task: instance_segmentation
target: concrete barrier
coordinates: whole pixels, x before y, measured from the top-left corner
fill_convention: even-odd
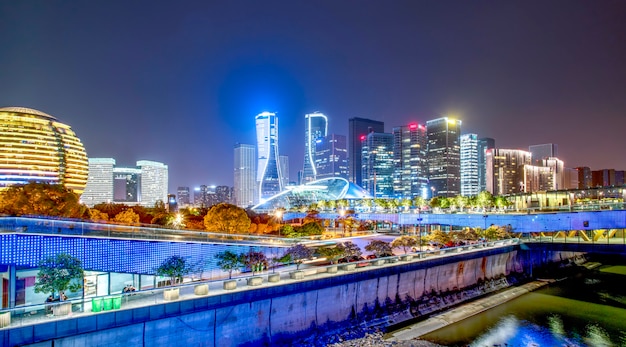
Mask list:
[[[202,295],[208,295],[209,291],[209,289],[208,284],[199,284],[194,287],[194,294],[197,295],[201,296]]]
[[[261,277],[252,277],[247,279],[247,285],[250,286],[257,286],[262,284],[263,280],[263,278]]]
[[[237,288],[237,281],[235,280],[226,280],[228,281],[224,281],[223,285],[223,289],[226,290],[233,290]]]
[[[294,272],[290,272],[290,274],[289,274],[291,279],[297,279],[295,280],[303,279],[305,275],[306,274],[302,271],[292,271]]]
[[[344,271],[352,271],[356,269],[356,264],[352,263],[348,263],[350,264],[345,264],[340,266],[340,269]]]
[[[271,283],[279,282],[280,280],[280,274],[278,273],[273,273],[268,275],[268,282],[273,282]]]
[[[174,289],[169,289],[164,291],[163,293],[163,297],[165,301],[171,301],[178,300],[179,298],[179,288],[172,288]]]

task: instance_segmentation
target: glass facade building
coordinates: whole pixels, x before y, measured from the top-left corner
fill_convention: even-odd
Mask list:
[[[302,183],[304,183],[316,180],[317,173],[317,169],[315,164],[316,160],[316,143],[327,136],[327,127],[328,123],[327,118],[323,113],[314,113],[305,115],[305,151],[302,180]]]
[[[113,172],[115,165],[115,159],[111,158],[88,158],[89,171],[88,180],[84,191],[81,197],[81,202],[92,208],[95,204],[114,202],[114,187]]]
[[[461,185],[461,195],[466,196],[475,196],[480,192],[479,179],[479,141],[476,134],[463,134],[460,139],[461,141],[460,167]]]
[[[393,184],[394,194],[399,197],[410,198],[418,196],[425,196],[428,185],[427,172],[427,143],[426,130],[425,126],[418,124],[411,124],[393,128],[393,141],[394,165]]]
[[[83,145],[70,126],[58,121],[55,117],[34,109],[19,107],[5,107],[0,109],[0,188],[16,184],[24,184],[31,181],[61,184],[80,195],[84,191],[88,177],[88,159]]]
[[[334,177],[348,178],[348,171],[347,148],[346,137],[342,135],[331,134],[317,141],[315,151],[315,164],[317,171],[316,177],[319,179]]]
[[[348,151],[349,181],[361,186],[362,186],[362,165],[361,161],[362,155],[361,145],[362,138],[371,132],[384,133],[384,122],[361,118],[349,118]]]
[[[432,196],[438,196],[453,197],[460,194],[460,143],[461,121],[445,117],[436,119],[427,121],[428,145],[428,161],[429,183]]]
[[[248,144],[236,144],[234,150],[234,194],[235,204],[240,207],[244,208],[255,205],[258,201],[257,184],[256,178],[257,170],[256,168],[257,162],[256,146]]]
[[[394,194],[393,178],[394,168],[393,134],[371,132],[363,138],[361,147],[362,151],[361,161],[362,165],[362,187],[375,198],[391,198]]]

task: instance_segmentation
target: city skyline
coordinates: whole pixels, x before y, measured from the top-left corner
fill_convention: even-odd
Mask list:
[[[112,157],[124,165],[148,158],[170,166],[169,193],[175,193],[178,186],[233,185],[233,146],[237,143],[255,144],[254,116],[264,111],[275,112],[280,119],[280,154],[289,156],[291,178],[303,167],[305,115],[318,111],[328,116],[328,132],[348,136],[348,119],[358,117],[384,122],[387,134],[395,127],[451,115],[463,121],[463,132],[496,139],[497,148],[527,149],[531,145],[554,143],[559,146],[559,156],[568,167],[587,166],[593,169],[625,169],[626,154],[614,149],[626,147],[621,131],[626,124],[626,48],[622,43],[626,37],[626,5],[623,1],[477,2],[350,1],[305,3],[288,1],[212,3],[190,1],[176,6],[166,2],[100,3],[68,3],[53,1],[37,3],[0,2],[0,40],[7,53],[0,57],[0,77],[4,82],[0,87],[0,106],[23,106],[43,111],[70,125],[84,144],[88,157]]]

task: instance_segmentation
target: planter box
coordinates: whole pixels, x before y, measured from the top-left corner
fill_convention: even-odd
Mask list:
[[[237,288],[237,281],[235,280],[226,280],[228,281],[224,281],[223,285],[223,289],[226,290],[233,290]]]
[[[370,263],[375,266],[380,266],[384,264],[385,262],[385,260],[381,259],[376,259],[378,260],[374,260]]]
[[[173,289],[169,289],[164,291],[163,293],[163,297],[165,301],[171,301],[178,300],[179,298],[179,288],[175,288]]]
[[[400,260],[403,261],[409,261],[413,259],[413,255],[402,255],[401,257],[400,255]]]
[[[208,284],[199,284],[194,287],[194,294],[197,295],[207,295],[209,291],[209,289]]]
[[[279,282],[280,280],[280,274],[278,273],[273,273],[268,275],[268,282]]]
[[[350,264],[341,265],[341,270],[348,271],[352,271],[356,269],[356,264],[352,263]]]
[[[304,272],[302,271],[292,271],[294,272],[290,272],[290,278],[293,279],[303,279],[304,277]]]
[[[11,312],[2,312],[4,313],[0,313],[0,328],[3,328],[9,326],[11,323]]]
[[[330,266],[326,268],[326,272],[329,273],[337,273],[338,271],[338,266]]]
[[[247,285],[250,286],[256,286],[261,285],[263,281],[262,277],[252,277],[247,279]]]
[[[69,302],[65,303],[63,303],[54,305],[52,309],[54,317],[55,316],[63,316],[68,315],[71,311],[72,304]]]

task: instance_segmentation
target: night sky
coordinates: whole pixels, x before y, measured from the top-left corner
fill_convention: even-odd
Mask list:
[[[254,116],[265,110],[279,115],[280,153],[290,156],[290,179],[294,181],[304,159],[304,114],[320,110],[329,117],[329,132],[347,135],[348,118],[361,117],[384,121],[387,133],[395,126],[451,115],[463,120],[463,131],[495,138],[497,147],[526,149],[531,144],[556,143],[566,167],[588,166],[595,170],[607,168],[626,169],[626,0],[552,1],[398,1],[300,0],[278,1],[29,1],[0,0],[0,106],[23,106],[41,110],[70,125],[84,143],[89,157],[114,157],[119,165],[133,166],[137,160],[154,160],[169,164],[170,192],[180,186],[233,185],[233,148],[236,142],[255,144]]]

